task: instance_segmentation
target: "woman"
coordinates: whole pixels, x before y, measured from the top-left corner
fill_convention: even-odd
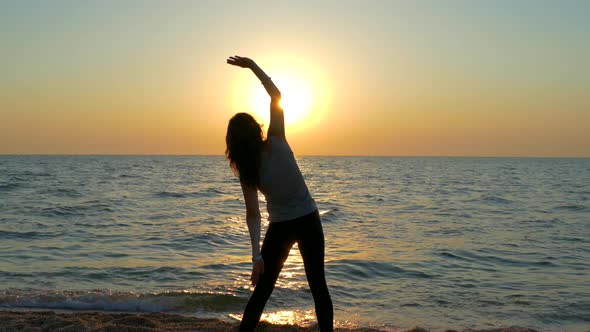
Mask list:
[[[226,156],[230,162],[230,166],[239,177],[246,205],[246,218],[252,246],[252,259],[253,265],[251,277],[252,284],[256,286],[253,293],[246,306],[240,326],[240,331],[252,331],[256,326],[285,261],[293,244],[297,243],[302,257],[308,282],[314,299],[319,328],[322,332],[333,331],[333,309],[324,274],[324,236],[318,211],[305,183],[285,136],[284,115],[280,105],[281,93],[272,81],[254,61],[244,57],[234,56],[227,60],[228,64],[251,69],[261,82],[271,98],[270,107],[270,123],[267,134],[267,140],[263,139],[261,126],[247,113],[238,113],[229,120],[226,138]],[[260,216],[257,190],[261,191],[266,197],[270,223],[260,250]]]

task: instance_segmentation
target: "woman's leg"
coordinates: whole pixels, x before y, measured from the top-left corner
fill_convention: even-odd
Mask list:
[[[261,252],[264,262],[264,272],[260,278],[246,306],[240,326],[239,331],[251,331],[255,328],[259,321],[264,307],[274,288],[276,281],[290,250],[294,243],[293,237],[286,224],[275,224],[271,223],[265,235]]]
[[[308,282],[314,299],[317,319],[319,327],[321,332],[329,332],[333,331],[333,307],[330,295],[327,286],[324,269],[324,236],[319,213],[308,216],[298,227],[298,245],[303,261]]]

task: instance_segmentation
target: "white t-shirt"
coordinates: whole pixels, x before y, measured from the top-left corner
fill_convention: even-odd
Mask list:
[[[291,148],[285,140],[274,136],[269,136],[267,141],[270,146],[270,150],[262,152],[260,164],[259,177],[259,189],[265,195],[270,222],[277,222],[295,219],[313,212],[317,209],[315,202],[311,196],[306,185]]]

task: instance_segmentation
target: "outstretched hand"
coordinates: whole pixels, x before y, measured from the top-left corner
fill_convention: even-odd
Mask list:
[[[252,59],[246,57],[242,57],[235,55],[237,56],[232,56],[227,59],[227,64],[238,66],[244,68],[252,68],[255,63]]]

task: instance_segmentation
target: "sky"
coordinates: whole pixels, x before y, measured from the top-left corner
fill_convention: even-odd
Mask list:
[[[287,125],[287,139],[297,155],[473,156],[590,157],[590,19],[590,1],[359,1],[106,1],[0,1],[0,154],[154,154],[223,155],[227,122],[235,112],[252,112],[267,129],[268,103],[262,86],[248,70],[226,65],[226,57],[236,54],[253,58],[272,78],[284,95],[286,116],[295,119]]]

